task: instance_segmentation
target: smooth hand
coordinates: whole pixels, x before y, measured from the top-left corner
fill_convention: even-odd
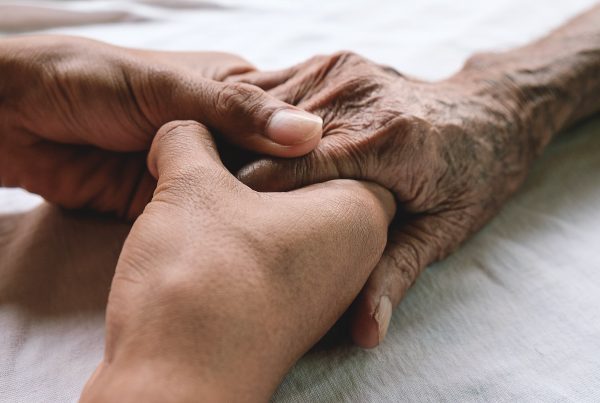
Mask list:
[[[82,401],[97,401],[266,401],[290,366],[327,331],[352,302],[381,256],[386,242],[387,228],[395,209],[392,194],[377,185],[349,180],[336,180],[286,193],[257,193],[239,182],[222,165],[210,135],[204,127],[194,122],[174,122],[163,127],[155,138],[148,159],[150,170],[159,182],[152,200],[135,223],[125,243],[113,280],[107,311],[105,356],[103,362],[88,383]]]

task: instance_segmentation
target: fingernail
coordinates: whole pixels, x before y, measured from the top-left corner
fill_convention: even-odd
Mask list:
[[[313,138],[322,135],[322,128],[323,122],[321,118],[317,116],[304,111],[289,109],[283,109],[274,113],[270,120],[266,129],[266,135],[275,142],[282,145],[294,145],[304,143]]]
[[[374,318],[378,325],[378,335],[379,343],[381,343],[385,337],[387,333],[391,318],[392,310],[392,305],[390,299],[386,296],[381,297],[378,305],[374,314]]]

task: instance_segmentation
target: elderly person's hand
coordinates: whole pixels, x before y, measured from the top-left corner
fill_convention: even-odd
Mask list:
[[[145,168],[145,155],[158,128],[165,123],[177,119],[193,119],[201,121],[235,144],[247,149],[275,156],[290,157],[306,154],[318,144],[321,134],[321,120],[270,96],[254,86],[218,82],[229,75],[251,71],[253,67],[238,57],[220,53],[155,52],[121,48],[82,38],[43,36],[4,39],[0,41],[0,186],[20,186],[62,206],[75,208],[86,207],[130,217],[138,215],[150,198],[155,184]]]
[[[524,180],[531,163],[558,130],[600,109],[600,56],[599,49],[600,6],[551,35],[526,47],[502,54],[476,55],[457,75],[437,83],[418,81],[351,53],[315,58],[294,68],[272,73],[252,72],[233,79],[258,85],[280,99],[321,116],[324,120],[324,138],[314,153],[297,160],[262,160],[247,166],[238,176],[252,187],[262,190],[285,190],[336,178],[357,178],[373,181],[393,191],[400,209],[384,256],[363,290],[356,312],[352,331],[355,342],[366,347],[376,346],[385,335],[393,306],[396,306],[424,267],[446,256],[497,212],[502,204]]]
[[[122,251],[113,281],[107,311],[105,357],[83,393],[82,401],[159,402],[201,401],[220,402],[266,401],[290,366],[328,330],[354,299],[382,254],[386,242],[387,228],[395,209],[392,194],[377,185],[349,180],[336,180],[285,193],[257,193],[242,184],[221,165],[212,137],[203,126],[194,122],[173,122],[162,128],[155,138],[148,159],[148,165],[158,184],[152,200],[134,224]]]

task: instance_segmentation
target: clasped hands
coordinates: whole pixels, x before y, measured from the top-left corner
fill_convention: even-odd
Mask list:
[[[234,144],[257,153],[286,157],[305,155],[317,146],[322,136],[322,119],[281,101],[250,84],[221,82],[227,77],[255,70],[246,62],[232,55],[208,53],[188,54],[127,50],[83,39],[42,37],[11,39],[3,42],[3,71],[13,79],[1,84],[0,185],[24,187],[65,208],[87,208],[136,220],[119,258],[107,307],[105,357],[81,396],[84,401],[128,400],[187,401],[201,397],[207,401],[266,400],[291,365],[325,333],[356,297],[384,250],[388,225],[395,213],[393,195],[377,184],[338,179],[283,193],[258,193],[244,185],[223,167],[212,137],[205,125]]]
[[[146,399],[184,401],[191,396],[206,396],[207,402],[247,396],[249,400],[267,399],[289,367],[319,339],[358,295],[352,328],[353,341],[364,347],[374,347],[384,338],[393,308],[426,265],[447,255],[491,216],[524,178],[531,158],[522,155],[518,134],[507,131],[505,107],[468,79],[468,67],[449,80],[434,84],[417,81],[349,52],[315,58],[298,66],[275,73],[259,72],[237,56],[211,53],[175,53],[132,50],[76,38],[34,37],[2,41],[2,70],[14,78],[0,85],[0,179],[3,186],[21,186],[67,208],[87,208],[135,219],[118,263],[108,304],[105,357],[85,389],[83,399]],[[223,167],[210,132],[239,147],[262,155],[233,175]],[[495,154],[500,147],[512,156],[504,161]],[[501,133],[492,139],[480,133]],[[394,217],[389,239],[387,227]]]

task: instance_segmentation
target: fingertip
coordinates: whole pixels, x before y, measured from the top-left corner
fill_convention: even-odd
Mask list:
[[[360,297],[355,306],[350,330],[352,339],[354,344],[362,348],[369,349],[376,348],[379,344],[379,337],[378,324],[374,317],[375,307],[364,295]]]
[[[238,171],[236,176],[240,181],[256,191],[265,192],[278,192],[291,191],[302,187],[309,183],[323,182],[329,180],[333,175],[330,164],[322,166],[314,162],[317,159],[314,152],[302,158],[296,159],[265,159],[256,161],[242,168]]]
[[[288,108],[284,108],[275,111],[271,116],[266,126],[265,135],[274,142],[280,145],[289,146],[293,149],[299,149],[308,144],[316,146],[321,138],[322,134],[323,121],[320,117],[304,111]]]
[[[272,96],[256,86],[244,83],[235,82],[212,84],[212,100],[215,104],[214,111],[209,113],[209,124],[220,131],[231,142],[249,150],[273,156],[288,158],[301,156],[308,153],[318,145],[323,133],[323,121],[320,117],[290,105]]]
[[[213,138],[205,126],[195,121],[173,121],[165,124],[159,129],[152,142],[147,158],[147,168],[154,178],[158,180],[162,170],[171,168],[175,165],[182,166],[191,165],[197,162],[199,156],[208,156],[218,159],[216,148]]]
[[[263,154],[281,158],[290,158],[301,157],[310,153],[317,147],[321,139],[321,131],[319,133],[311,137],[306,142],[289,145],[280,144],[265,136],[255,136],[247,139],[241,143],[247,148]]]
[[[315,135],[309,138],[306,142],[286,147],[284,149],[280,157],[287,158],[291,158],[300,157],[306,155],[310,153],[317,148],[321,140],[322,136],[322,130],[319,130]]]
[[[351,327],[351,336],[355,344],[360,347],[368,349],[374,348],[378,346],[382,343],[386,336],[390,325],[393,307],[389,296],[381,296],[377,301],[371,297],[363,295],[356,306]]]
[[[387,334],[391,320],[392,312],[392,305],[391,301],[389,297],[384,295],[380,298],[374,313],[373,317],[377,325],[377,329],[378,343],[379,345],[383,341]]]

